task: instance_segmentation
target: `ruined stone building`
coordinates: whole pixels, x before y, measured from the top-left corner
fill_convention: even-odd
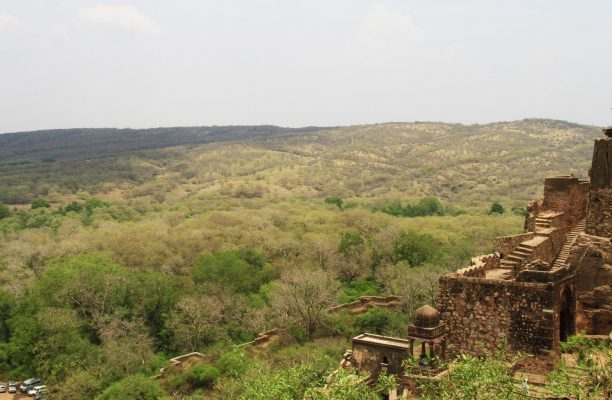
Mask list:
[[[437,309],[427,306],[419,308],[405,338],[393,338],[365,333],[353,338],[353,350],[346,353],[341,365],[345,367],[351,366],[374,375],[382,371],[402,374],[402,361],[409,357],[424,360],[443,355],[448,345],[455,351],[471,354],[483,348],[491,349],[504,345],[511,351],[534,353],[556,352],[567,337],[581,331],[591,335],[610,335],[612,327],[612,138],[596,139],[589,180],[580,180],[572,176],[558,176],[545,179],[543,198],[528,204],[524,233],[495,239],[495,253],[474,258],[470,266],[441,277]],[[612,136],[611,128],[604,131],[607,136]]]
[[[580,331],[596,335],[609,335],[612,329],[612,139],[608,137],[595,140],[590,181],[584,181],[569,175],[545,178],[543,198],[528,204],[524,234],[497,238],[494,245],[495,253],[474,258],[471,266],[440,277],[439,309],[446,324],[449,342],[462,352],[472,352],[479,346],[494,348],[505,342],[511,350],[535,353],[558,350],[559,342]],[[608,136],[611,130],[604,130]]]

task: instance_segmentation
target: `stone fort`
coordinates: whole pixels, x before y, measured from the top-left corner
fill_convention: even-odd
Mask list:
[[[359,370],[376,375],[382,371],[401,375],[403,360],[409,357],[421,358],[443,356],[448,346],[461,353],[474,354],[480,349],[493,349],[503,345],[509,350],[537,354],[558,352],[560,342],[579,331],[591,335],[611,335],[612,328],[612,128],[604,128],[607,137],[595,140],[592,164],[589,173],[590,180],[581,180],[569,175],[545,178],[543,198],[528,204],[523,234],[495,238],[494,253],[473,258],[470,266],[442,276],[439,281],[439,292],[436,308],[425,306],[418,310],[405,338],[393,338],[365,333],[353,338],[353,349],[346,353],[341,365],[355,367]]]

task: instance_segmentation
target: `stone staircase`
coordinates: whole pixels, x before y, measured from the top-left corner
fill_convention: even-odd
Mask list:
[[[563,212],[555,211],[546,211],[537,215],[535,219],[535,230],[536,234],[539,230],[545,230],[553,228],[553,220],[558,217],[563,215]]]
[[[518,270],[520,266],[525,264],[529,260],[532,253],[537,244],[532,243],[532,241],[527,241],[522,243],[511,253],[505,258],[500,261],[500,267],[504,269]]]
[[[561,268],[565,266],[571,249],[579,233],[584,232],[586,225],[586,221],[584,219],[577,223],[573,230],[569,232],[566,236],[566,240],[563,246],[553,264],[552,269]]]
[[[535,224],[536,230],[539,228],[543,228],[547,229],[552,227],[552,218],[549,216],[537,216],[535,219]]]

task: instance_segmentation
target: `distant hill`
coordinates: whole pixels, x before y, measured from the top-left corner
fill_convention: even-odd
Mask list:
[[[560,121],[531,119],[519,121],[474,125],[451,124],[430,122],[384,124],[330,128],[287,129],[272,126],[165,128],[139,130],[99,129],[54,130],[0,135],[0,200],[9,203],[27,203],[35,196],[64,195],[83,190],[93,193],[102,193],[119,189],[125,198],[148,197],[158,201],[183,201],[213,197],[282,199],[291,197],[314,198],[335,195],[359,201],[378,202],[419,198],[425,195],[436,195],[446,202],[466,207],[481,207],[494,199],[518,205],[539,195],[543,178],[550,175],[571,173],[586,177],[594,138],[601,135],[599,128]]]
[[[222,127],[212,126],[210,127],[184,127],[141,129],[115,129],[111,128],[85,129],[65,129],[10,133],[0,135],[0,163],[31,162],[50,160],[67,160],[84,159],[123,154],[136,151],[162,148],[181,145],[197,144],[221,141],[232,141],[243,140],[289,133],[300,133],[316,131],[323,128],[303,128],[295,129],[272,126],[226,126]]]

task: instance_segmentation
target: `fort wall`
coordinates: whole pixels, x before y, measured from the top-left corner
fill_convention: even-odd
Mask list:
[[[562,220],[562,226],[557,226],[569,231],[579,220],[584,220],[589,189],[589,182],[579,180],[572,176],[562,176],[558,177],[550,177],[545,179],[544,196],[540,212],[545,211],[555,211],[564,213]]]
[[[571,251],[568,260],[575,270],[575,281],[577,302],[576,319],[577,331],[583,331],[587,334],[602,335],[608,335],[612,330],[612,244],[609,238],[598,237],[585,234],[581,234],[577,238],[576,242]]]
[[[535,235],[533,232],[528,232],[521,234],[508,236],[498,237],[494,240],[494,246],[495,252],[499,253],[500,257],[504,258],[514,251],[518,246],[522,242],[533,239]]]
[[[449,341],[457,350],[467,353],[477,352],[480,346],[489,349],[494,349],[506,343],[509,349],[514,351],[537,352],[544,350],[555,350],[558,346],[560,335],[561,304],[562,290],[573,290],[571,281],[567,280],[555,284],[522,282],[465,277],[450,273],[440,278],[440,288],[438,307],[446,324]],[[572,330],[573,326],[565,329]]]
[[[590,170],[591,180],[591,191],[588,205],[587,218],[586,233],[597,236],[612,237],[612,138],[598,139],[595,142],[592,165]]]

